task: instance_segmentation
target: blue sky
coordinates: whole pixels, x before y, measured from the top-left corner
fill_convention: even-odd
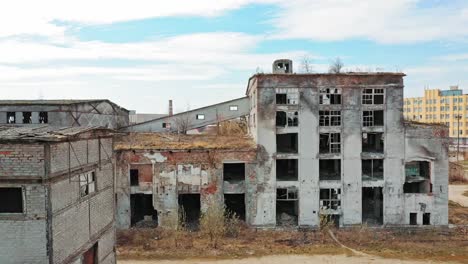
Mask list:
[[[177,112],[243,96],[248,78],[258,70],[270,73],[273,60],[279,58],[294,59],[296,73],[302,71],[301,62],[306,57],[313,63],[313,72],[326,72],[331,61],[337,57],[341,58],[347,71],[401,71],[407,74],[405,81],[405,96],[421,96],[425,87],[445,89],[452,85],[468,88],[468,1],[448,0],[288,0],[201,0],[197,1],[181,0],[163,1],[145,0],[123,1],[99,0],[65,1],[51,0],[35,1],[17,0],[3,5],[0,11],[0,88],[5,99],[107,98],[129,109],[144,113],[167,112],[167,101],[173,98]]]

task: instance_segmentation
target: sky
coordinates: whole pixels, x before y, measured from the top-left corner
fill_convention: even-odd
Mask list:
[[[222,0],[98,0],[82,0],[78,1],[46,0],[37,1],[15,0],[0,4],[0,90],[2,99],[109,99],[128,109],[143,113],[166,113],[169,99],[173,99],[176,112],[200,107],[244,96],[248,78],[258,72],[271,73],[271,64],[275,59],[286,58],[294,60],[294,72],[304,71],[302,64],[305,58],[311,63],[313,72],[327,72],[330,63],[338,56],[343,61],[346,71],[393,71],[405,73],[405,96],[422,96],[425,88],[448,89],[451,84],[468,89],[468,0]]]

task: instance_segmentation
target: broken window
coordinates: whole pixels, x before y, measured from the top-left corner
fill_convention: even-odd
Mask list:
[[[383,159],[369,159],[367,160],[362,160],[362,180],[382,180],[384,176],[384,164]]]
[[[319,152],[323,154],[330,153],[340,153],[341,149],[341,138],[340,133],[321,133],[320,136],[320,141]]]
[[[205,115],[203,114],[197,114],[196,117],[197,120],[204,120],[205,119]]]
[[[341,89],[339,88],[321,88],[320,91],[319,104],[328,105],[332,105],[341,104]]]
[[[431,220],[430,222],[431,216],[431,214],[429,213],[424,213],[423,216],[423,225],[431,225]]]
[[[162,127],[168,129],[172,128],[171,127],[171,123],[162,123]]]
[[[341,209],[341,189],[337,188],[338,189],[320,189],[320,209],[323,210],[337,210]]]
[[[139,193],[137,194],[130,194],[130,206],[131,222],[131,226],[141,227],[139,226],[150,227],[148,226],[156,227],[158,222],[158,216],[157,212],[154,208],[153,203],[153,194],[145,194]]]
[[[383,187],[363,187],[362,190],[362,215],[363,223],[370,225],[383,225]]]
[[[137,169],[130,169],[130,185],[133,186],[138,186],[139,184],[139,170]]]
[[[428,193],[432,192],[432,186],[430,178],[430,163],[427,161],[412,161],[414,162],[409,162],[405,164],[405,173],[406,177],[404,185],[404,193]]]
[[[296,159],[277,159],[276,162],[276,175],[277,181],[297,181],[298,179],[298,160]]]
[[[232,182],[236,182],[245,181],[245,163],[224,163],[223,166],[223,173],[224,181]]]
[[[339,159],[320,159],[319,162],[319,180],[340,180],[341,178],[341,160]]]
[[[281,188],[277,189],[277,199],[276,203],[277,225],[282,226],[298,226],[298,210],[299,212],[298,203],[298,193],[297,188],[293,187],[288,188]]]
[[[417,225],[417,213],[410,213],[410,225]]]
[[[341,124],[341,111],[319,111],[319,125],[322,126],[340,126]]]
[[[366,105],[372,104],[376,105],[379,104],[383,104],[384,102],[384,89],[374,88],[376,89],[363,89],[362,94],[362,104],[368,104]]]
[[[230,111],[238,111],[238,106],[236,105],[230,105],[229,108]]]
[[[298,125],[298,111],[292,112],[277,111],[276,116],[276,126],[279,127],[297,127]]]
[[[383,153],[384,149],[384,134],[382,133],[363,133],[362,136],[362,151],[365,152],[379,153]]]
[[[28,124],[32,123],[32,113],[30,112],[24,112],[22,113],[23,117],[23,122],[24,124]]]
[[[48,112],[39,112],[39,123],[48,123]]]
[[[296,133],[288,133],[286,134],[278,134],[276,135],[277,145],[277,152],[282,153],[298,153],[298,134]]]
[[[11,187],[6,188],[2,187],[0,189],[0,213],[23,213],[23,197],[22,188],[20,187]]]
[[[224,200],[227,213],[234,214],[240,219],[245,221],[246,217],[245,195],[246,194],[224,194]]]
[[[96,191],[96,185],[95,172],[93,171],[83,174],[82,174],[78,177],[80,177],[80,196],[83,197],[93,193]]]
[[[12,124],[16,123],[16,113],[14,112],[7,112],[7,122],[8,124]]]
[[[384,114],[383,110],[376,110],[374,111],[363,111],[363,126],[367,127],[368,126],[383,126],[384,124]]]
[[[298,89],[290,88],[279,88],[277,89],[276,90],[276,104],[279,105],[297,105],[298,103],[299,94]]]
[[[179,210],[183,210],[183,214],[185,215],[185,219],[186,225],[190,230],[194,230],[198,228],[200,216],[201,208],[200,194],[179,194],[178,196],[178,200]]]

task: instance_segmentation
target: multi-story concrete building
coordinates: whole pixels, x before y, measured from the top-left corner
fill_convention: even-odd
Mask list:
[[[37,124],[49,124],[53,126],[73,127],[82,126],[100,126],[115,129],[129,125],[129,111],[108,100],[0,100],[0,124],[30,125]]]
[[[0,127],[0,238],[0,263],[115,263],[114,191],[112,135],[108,129],[97,127],[65,127],[57,128],[47,125],[39,125],[17,126],[9,125]]]
[[[439,123],[444,124],[450,128],[449,134],[451,138],[460,138],[460,143],[468,144],[468,94],[463,94],[463,90],[456,86],[451,86],[449,90],[429,89],[425,89],[423,97],[404,98],[404,116],[406,120],[416,121],[426,123]]]

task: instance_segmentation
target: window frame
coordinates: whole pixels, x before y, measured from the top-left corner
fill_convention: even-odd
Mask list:
[[[1,212],[0,210],[0,216],[5,215],[23,215],[26,213],[25,194],[25,190],[23,186],[2,186],[0,189],[19,189],[20,193],[21,201],[21,211],[7,212]]]
[[[363,106],[364,105],[381,105],[385,104],[385,89],[381,88],[366,88],[362,89],[362,95],[361,97]],[[377,96],[382,96],[382,103],[376,103],[376,100]]]
[[[81,198],[84,198],[89,196],[97,192],[97,188],[96,171],[92,170],[94,171],[89,171],[85,173],[79,175],[79,193]]]
[[[341,111],[339,110],[319,110],[319,126],[322,127],[328,127],[332,126],[336,127],[341,126]]]

